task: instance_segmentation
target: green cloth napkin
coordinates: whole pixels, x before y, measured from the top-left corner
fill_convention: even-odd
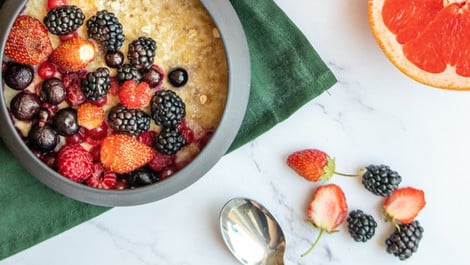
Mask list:
[[[336,81],[335,77],[323,62],[305,37],[292,22],[272,0],[230,0],[241,20],[248,40],[251,59],[252,78],[249,104],[242,126],[229,151],[232,151],[260,135],[288,117],[300,107],[333,85]],[[54,192],[42,184],[27,172],[23,168],[7,149],[2,141],[0,141],[0,166],[1,170],[0,186],[0,260],[25,249],[105,212],[108,208],[91,205],[72,200]]]

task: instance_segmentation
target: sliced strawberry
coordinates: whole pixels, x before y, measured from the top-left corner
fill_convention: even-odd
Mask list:
[[[90,130],[101,126],[103,122],[104,118],[104,112],[103,108],[95,105],[89,102],[85,102],[84,104],[80,105],[77,111],[77,122],[80,126],[85,127],[85,128]]]
[[[66,145],[60,149],[56,160],[58,172],[65,177],[77,182],[82,182],[91,176],[93,169],[93,159],[90,153],[86,150],[80,145],[76,144]]]
[[[91,187],[102,189],[112,189],[116,188],[117,181],[117,177],[115,173],[104,169],[101,163],[95,163],[93,166],[93,172],[91,176],[86,180],[86,184]]]
[[[313,198],[307,210],[307,216],[314,226],[321,229],[320,233],[315,242],[302,256],[304,256],[310,253],[319,241],[324,232],[330,233],[335,231],[335,230],[346,218],[348,214],[348,208],[345,194],[339,186],[335,184],[329,184],[318,187],[314,193]]]
[[[426,203],[424,191],[410,187],[405,187],[397,189],[389,196],[385,200],[383,205],[385,212],[386,216],[391,220],[395,222],[397,221],[403,224],[408,224],[412,222],[419,213],[424,207]]]
[[[87,40],[77,37],[66,41],[61,43],[52,53],[50,57],[51,62],[55,63],[63,72],[72,72],[80,70],[85,68],[95,57],[95,47],[93,43]]]
[[[142,82],[138,83],[137,81],[133,80],[128,80],[121,85],[118,95],[120,100],[121,104],[128,108],[142,108],[148,106],[152,97],[152,93],[150,87],[146,82]]]
[[[289,155],[287,159],[287,165],[292,168],[295,172],[307,180],[313,182],[321,180],[329,180],[335,171],[335,161],[324,152],[320,150],[316,149],[306,149],[299,151],[295,152]]]
[[[102,142],[100,154],[100,159],[105,168],[120,174],[127,173],[141,167],[149,162],[154,156],[155,152],[152,148],[130,136],[122,134],[113,134],[106,137]]]
[[[30,16],[24,15],[20,15],[15,21],[11,29],[7,39],[4,52],[10,59],[19,63],[31,65],[36,65],[46,60],[46,59],[51,53],[53,49],[47,30],[40,20]]]

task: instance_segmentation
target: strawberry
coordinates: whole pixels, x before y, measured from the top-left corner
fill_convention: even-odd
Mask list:
[[[66,145],[60,149],[56,160],[58,172],[65,177],[77,182],[82,182],[89,178],[93,171],[93,160],[91,154],[80,145],[76,144],[72,144],[70,145]]]
[[[85,128],[90,130],[98,127],[102,125],[104,118],[104,112],[103,108],[89,102],[85,102],[84,104],[80,105],[77,111],[77,122],[80,126],[85,127]]]
[[[46,60],[53,50],[51,42],[46,28],[38,19],[25,15],[20,15],[15,21],[11,29],[7,39],[4,52],[10,59],[19,63],[31,65],[36,65]]]
[[[105,168],[120,174],[127,173],[132,171],[148,163],[154,156],[155,152],[152,148],[130,136],[122,134],[113,134],[106,137],[101,144],[100,159]]]
[[[55,63],[63,72],[72,72],[80,70],[85,68],[90,62],[94,60],[95,56],[95,47],[93,43],[87,40],[77,37],[66,41],[61,43],[52,53],[50,57],[51,62]]]
[[[329,180],[335,171],[335,161],[324,152],[320,150],[316,149],[307,149],[299,151],[293,153],[288,156],[287,161],[288,166],[292,168],[298,174],[307,180],[313,182],[321,180]]]
[[[397,189],[389,196],[385,200],[383,205],[387,218],[395,222],[399,222],[402,224],[408,224],[412,222],[419,213],[424,207],[426,203],[424,191],[410,187],[405,187]]]
[[[118,94],[121,104],[128,108],[142,108],[148,106],[152,97],[151,90],[149,86],[146,82],[142,82],[138,83],[137,81],[133,80],[129,80],[124,82],[121,86]]]
[[[91,187],[102,189],[114,189],[116,186],[117,181],[117,177],[115,173],[104,169],[102,164],[100,163],[95,163],[93,166],[93,172],[91,176],[86,180],[86,184]]]
[[[305,256],[311,252],[319,241],[324,232],[330,233],[335,232],[335,230],[346,218],[348,214],[348,208],[345,195],[341,188],[335,184],[327,184],[317,188],[314,193],[313,198],[308,207],[307,216],[314,226],[322,230],[308,251],[301,255]]]

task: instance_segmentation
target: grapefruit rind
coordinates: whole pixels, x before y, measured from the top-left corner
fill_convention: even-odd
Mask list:
[[[385,0],[369,0],[368,5],[368,13],[370,26],[373,34],[378,44],[386,56],[392,63],[397,68],[403,73],[414,80],[423,84],[434,87],[453,90],[470,90],[470,78],[461,76],[456,73],[454,66],[447,65],[447,68],[442,73],[430,73],[419,68],[409,61],[405,56],[403,52],[403,46],[396,41],[396,36],[388,29],[384,23],[381,12]]]

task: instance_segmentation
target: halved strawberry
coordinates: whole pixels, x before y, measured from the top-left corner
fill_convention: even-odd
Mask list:
[[[287,161],[288,166],[292,168],[298,174],[307,180],[313,182],[321,180],[329,180],[335,171],[335,161],[326,153],[320,150],[316,149],[305,149],[293,153],[288,156]]]
[[[152,97],[152,93],[150,87],[146,82],[142,82],[138,83],[137,81],[133,80],[129,80],[124,82],[121,86],[118,94],[121,104],[128,108],[142,108],[148,106]]]
[[[387,218],[395,222],[399,222],[403,224],[408,224],[412,222],[419,213],[424,207],[426,203],[424,191],[410,187],[405,187],[397,189],[389,196],[385,200],[383,205]]]
[[[335,232],[335,229],[346,219],[348,212],[348,208],[345,194],[339,186],[335,184],[329,184],[318,187],[315,191],[311,202],[310,203],[307,212],[307,216],[314,226],[322,230],[315,241],[310,248],[310,249],[300,256],[305,256],[311,252],[319,241],[324,232],[330,233]]]
[[[10,59],[19,63],[31,65],[36,65],[46,60],[53,50],[51,42],[46,28],[41,21],[33,17],[25,15],[21,15],[15,20],[7,39],[4,52]]]
[[[155,152],[152,148],[130,136],[122,134],[113,134],[106,137],[101,144],[100,159],[105,168],[120,174],[130,172],[148,163],[154,156]]]
[[[90,62],[94,60],[95,56],[95,48],[94,44],[90,41],[83,39],[79,37],[76,37],[61,43],[52,53],[50,57],[51,62],[55,63],[62,71],[67,72],[72,72],[80,70],[85,68]]]
[[[104,112],[103,108],[89,102],[86,102],[79,106],[79,107],[77,111],[77,122],[80,126],[85,127],[85,128],[90,130],[98,127],[102,125],[104,118]]]

